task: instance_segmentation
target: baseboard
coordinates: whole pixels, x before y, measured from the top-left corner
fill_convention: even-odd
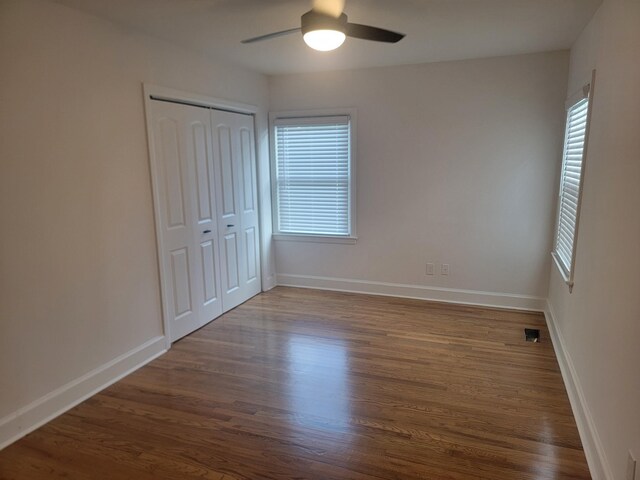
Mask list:
[[[265,292],[270,290],[277,286],[276,276],[277,275],[273,274],[269,276],[264,278],[263,277],[262,287],[262,291]]]
[[[556,355],[575,419],[593,480],[614,480],[613,474],[606,458],[605,453],[582,389],[572,360],[560,331],[556,326],[555,316],[551,304],[547,301],[544,313],[554,349]]]
[[[28,405],[0,419],[0,450],[70,409],[154,359],[166,352],[164,336],[160,336],[151,339],[138,347],[124,354],[51,392]]]
[[[545,299],[531,296],[446,288],[350,279],[290,274],[277,274],[277,285],[288,286],[379,295],[418,299],[460,304],[543,312],[546,304]]]

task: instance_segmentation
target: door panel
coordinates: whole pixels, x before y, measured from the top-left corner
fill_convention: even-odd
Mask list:
[[[149,102],[151,124],[149,130],[152,148],[151,156],[155,197],[163,300],[163,309],[167,317],[169,338],[174,341],[200,327],[222,312],[218,260],[217,208],[214,189],[215,182],[212,153],[210,115],[207,109],[153,100]]]
[[[245,274],[240,281],[244,282],[243,287],[248,298],[259,293],[261,289],[260,272],[260,257],[259,220],[257,204],[257,192],[255,148],[253,118],[246,116],[238,116],[239,141],[241,152],[241,160],[240,165],[242,170],[243,186],[243,198],[242,223],[244,234],[243,239],[245,259],[244,263],[246,268]]]
[[[211,121],[213,130],[214,158],[218,180],[216,187],[219,207],[218,215],[219,219],[219,234],[221,245],[220,263],[221,267],[221,284],[223,312],[233,308],[246,300],[244,292],[241,288],[241,273],[243,269],[241,254],[244,250],[239,237],[241,229],[240,202],[239,190],[241,189],[237,140],[238,132],[236,121],[237,114],[216,110],[211,110]]]
[[[206,126],[201,123],[192,123],[192,132],[194,144],[194,152],[196,168],[197,194],[199,222],[205,222],[213,220],[211,207],[213,202],[211,197],[212,191],[212,186],[210,185],[209,178],[210,157],[207,146],[207,135]]]
[[[232,137],[231,126],[222,124],[216,130],[219,148],[220,175],[221,179],[220,186],[222,202],[222,214],[223,218],[234,216],[236,213],[236,197],[235,193],[236,189],[233,160],[232,155]]]
[[[206,305],[218,299],[216,276],[215,248],[213,240],[209,240],[202,243],[201,244],[202,272],[203,270],[203,286],[204,304]]]
[[[214,155],[220,180],[218,202],[221,207],[219,213],[219,231],[223,245],[221,258],[223,309],[227,311],[257,294],[261,289],[259,269],[259,247],[255,150],[253,131],[253,116],[213,110],[211,114],[214,136]]]
[[[253,160],[253,146],[251,132],[245,127],[240,127],[240,145],[241,161],[243,185],[243,207],[244,213],[252,212],[256,210],[254,192],[254,186],[256,183],[254,175]]]
[[[191,304],[191,291],[189,278],[188,255],[186,247],[170,252],[171,258],[171,278],[173,287],[174,299],[174,319],[178,320],[186,315],[192,313]]]
[[[250,227],[245,230],[246,259],[247,271],[247,281],[254,281],[257,277],[257,266],[256,262],[257,258],[257,252],[255,252],[256,242],[256,232],[254,227]]]
[[[185,215],[182,184],[181,157],[178,147],[178,126],[175,120],[167,118],[161,118],[158,123],[159,142],[160,146],[158,154],[163,172],[166,207],[165,208],[167,227],[183,227]]]
[[[168,337],[174,341],[200,327],[223,312],[240,304],[260,291],[260,270],[255,148],[252,116],[161,101],[149,100],[151,158],[162,285],[163,307],[168,324]]]
[[[218,240],[217,232],[218,226],[215,193],[215,176],[212,150],[210,117],[207,109],[195,107],[185,107],[190,109],[189,118],[189,127],[186,138],[188,158],[193,160],[189,162],[191,179],[189,185],[189,191],[192,204],[196,206],[192,219],[193,245],[196,256],[195,260],[197,266],[193,274],[199,276],[197,284],[199,289],[196,293],[196,302],[198,306],[198,328],[207,323],[222,313],[222,302],[219,287],[219,269],[215,268],[219,263]],[[212,295],[211,288],[217,289]]]
[[[225,293],[230,294],[237,290],[240,286],[239,271],[238,241],[236,233],[226,234],[224,238],[224,254],[226,262],[226,284]]]

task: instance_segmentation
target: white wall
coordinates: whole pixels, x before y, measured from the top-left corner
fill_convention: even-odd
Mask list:
[[[640,460],[640,217],[638,210],[640,203],[640,4],[637,0],[606,0],[571,51],[569,91],[573,91],[588,81],[592,68],[597,70],[578,239],[574,289],[571,295],[554,265],[550,275],[549,299],[556,326],[564,343],[564,353],[574,370],[576,383],[583,396],[583,407],[591,424],[586,444],[595,441],[596,472],[593,478],[624,479],[628,449],[632,449]]]
[[[63,385],[162,334],[161,310],[152,199],[142,92],[142,81],[260,106],[257,136],[265,159],[267,82],[264,76],[214,63],[208,59],[56,4],[31,0],[0,1],[0,292],[0,427],[9,414]]]
[[[338,107],[356,107],[358,114],[357,148],[357,245],[347,245],[276,242],[276,270],[280,279],[291,280],[288,274],[333,277],[539,297],[546,298],[556,193],[555,188],[561,148],[568,61],[568,51],[445,63],[269,77],[270,111]],[[450,276],[425,276],[425,262],[450,263]]]

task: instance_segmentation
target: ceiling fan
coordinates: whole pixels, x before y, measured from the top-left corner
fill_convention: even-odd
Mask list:
[[[302,15],[300,27],[272,33],[242,40],[244,44],[266,40],[298,32],[302,32],[305,43],[312,48],[321,51],[327,51],[336,49],[344,42],[347,36],[367,40],[389,43],[396,43],[403,38],[404,34],[376,27],[348,22],[348,16],[343,12],[344,6],[344,0],[315,0],[311,10]]]

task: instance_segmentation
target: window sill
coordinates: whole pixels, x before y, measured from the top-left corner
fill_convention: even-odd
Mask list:
[[[552,252],[551,255],[558,270],[564,281],[569,287],[569,291],[571,294],[573,287],[573,280],[565,270],[558,257],[555,252]]]
[[[322,243],[345,244],[355,244],[358,238],[354,236],[329,236],[307,235],[272,234],[275,241],[284,241],[305,242]]]

